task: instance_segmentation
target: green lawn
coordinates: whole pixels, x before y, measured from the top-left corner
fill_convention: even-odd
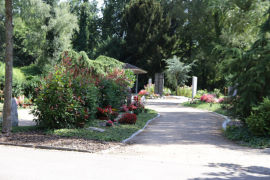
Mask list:
[[[222,105],[218,103],[207,103],[199,101],[195,101],[195,103],[186,102],[182,104],[183,106],[196,108],[201,109],[202,109],[214,112],[225,115],[228,115],[228,112],[220,106]]]
[[[146,113],[142,113],[137,116],[137,121],[135,125],[116,125],[112,127],[99,127],[99,122],[100,124],[101,120],[94,120],[87,126],[92,126],[102,128],[106,130],[105,132],[100,132],[84,129],[68,129],[46,130],[41,130],[34,126],[24,127],[14,127],[12,131],[13,133],[22,132],[41,131],[47,134],[68,137],[75,137],[88,139],[106,141],[115,141],[120,142],[125,139],[129,137],[135,132],[144,127],[147,121],[157,116],[157,112],[153,110],[148,110],[148,112]]]
[[[103,127],[103,129],[107,130],[104,132],[100,132],[92,131],[85,129],[65,129],[53,130],[46,132],[53,135],[56,135],[70,137],[78,137],[82,138],[98,140],[107,141],[117,141],[119,142],[129,137],[135,132],[142,128],[143,128],[147,121],[157,116],[157,112],[153,111],[154,110],[149,110],[148,113],[142,113],[137,116],[137,121],[135,125],[116,125],[112,127]],[[100,120],[95,120],[89,125],[91,126],[98,127]]]

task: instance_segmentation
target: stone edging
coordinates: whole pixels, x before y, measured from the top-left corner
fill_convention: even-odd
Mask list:
[[[123,144],[124,142],[124,144],[132,139],[139,134],[144,131],[144,130],[148,125],[150,122],[158,118],[159,116],[160,118],[160,114],[158,112],[157,116],[147,121],[147,122],[143,128],[134,133],[128,138],[122,141]]]
[[[231,120],[229,117],[215,112],[203,109],[196,108],[192,107],[186,107],[188,108],[192,108],[202,110],[202,111],[211,113],[221,117],[225,119],[225,120],[222,124],[222,129],[225,130],[226,130],[227,126],[227,125]],[[185,107],[184,105],[183,107]]]
[[[227,126],[227,125],[231,120],[231,119],[224,115],[214,112],[209,111],[212,113],[219,116],[223,117],[225,120],[222,124],[222,129],[225,130],[226,130]]]
[[[10,143],[6,143],[0,142],[0,145],[6,145],[11,146],[24,147],[28,148],[41,149],[54,150],[67,151],[82,152],[93,153],[93,152],[85,150],[74,149],[70,148],[54,147],[48,146],[34,145],[16,144]]]

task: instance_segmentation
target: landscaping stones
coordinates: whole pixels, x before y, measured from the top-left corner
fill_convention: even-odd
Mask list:
[[[99,132],[105,132],[106,130],[101,128],[93,127],[89,127],[85,129],[96,131]]]

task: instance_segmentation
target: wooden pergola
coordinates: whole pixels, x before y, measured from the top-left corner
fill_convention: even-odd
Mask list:
[[[124,65],[124,69],[128,69],[132,71],[133,71],[133,72],[136,76],[136,95],[138,92],[138,78],[139,74],[145,74],[148,72],[140,68],[135,66],[128,63],[125,63]]]

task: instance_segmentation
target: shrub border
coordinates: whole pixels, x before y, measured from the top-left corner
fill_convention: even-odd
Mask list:
[[[144,127],[131,135],[129,138],[125,139],[122,141],[121,142],[121,143],[126,144],[127,144],[127,142],[131,140],[136,136],[142,132],[143,132],[146,127],[147,127],[149,123],[156,119],[160,117],[160,115],[158,112],[157,116],[147,121]]]

